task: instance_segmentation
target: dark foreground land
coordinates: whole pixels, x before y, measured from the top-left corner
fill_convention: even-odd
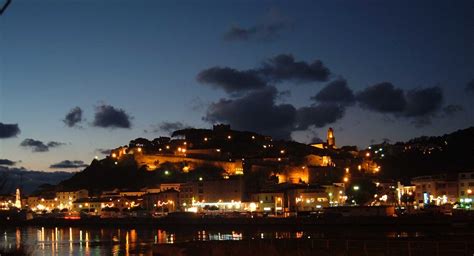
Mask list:
[[[474,254],[474,241],[472,238],[460,239],[447,239],[439,240],[422,238],[416,239],[401,239],[397,238],[385,239],[355,239],[295,239],[263,240],[223,241],[191,242],[171,245],[167,244],[154,246],[153,255],[172,256],[170,255],[197,256],[238,256],[245,255],[266,256],[275,255],[284,256],[297,255],[301,256],[318,255],[322,256],[329,255],[341,256],[350,255],[359,256],[378,255],[382,256],[417,255],[463,255],[470,256]]]

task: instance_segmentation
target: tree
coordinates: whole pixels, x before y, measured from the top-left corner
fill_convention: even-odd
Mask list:
[[[354,201],[354,203],[360,205],[364,205],[368,202],[374,198],[374,194],[376,193],[376,186],[371,180],[367,178],[362,178],[364,179],[360,179],[353,181],[354,182],[348,184],[346,188],[346,194],[348,198],[349,203]]]

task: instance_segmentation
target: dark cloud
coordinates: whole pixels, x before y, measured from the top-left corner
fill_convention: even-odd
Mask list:
[[[466,91],[474,93],[474,79],[473,79],[467,83],[465,89]]]
[[[258,40],[269,41],[274,40],[280,37],[280,33],[287,27],[287,24],[280,22],[281,23],[266,24],[244,28],[237,26],[233,26],[225,33],[223,37],[225,41],[239,41]]]
[[[0,165],[8,166],[12,166],[16,164],[16,162],[14,161],[12,161],[8,159],[0,159]]]
[[[411,125],[412,124],[417,128],[422,128],[428,126],[432,124],[432,121],[430,117],[428,116],[416,116],[418,117],[414,117],[411,121]]]
[[[80,107],[76,107],[72,109],[66,114],[66,115],[63,121],[68,127],[73,127],[77,125],[78,123],[82,122],[82,116],[83,112],[81,108]]]
[[[0,139],[16,137],[20,132],[20,130],[18,124],[5,124],[0,122]]]
[[[50,164],[50,168],[57,169],[64,169],[81,168],[89,166],[82,161],[78,160],[65,160],[51,165]]]
[[[242,28],[238,26],[232,26],[224,35],[224,40],[229,41],[246,41],[252,38],[256,35],[257,31],[256,27],[247,28]]]
[[[275,104],[275,100],[278,95],[277,89],[271,85],[260,90],[254,91],[242,97],[235,99],[222,99],[210,105],[203,120],[213,123],[220,122],[229,123],[234,128],[238,130],[245,130],[254,131],[270,135],[276,138],[286,139],[290,138],[291,133],[295,119],[296,110],[292,105],[286,104]]]
[[[436,86],[428,88],[416,89],[407,92],[406,97],[407,104],[404,112],[404,116],[409,117],[416,117],[427,116],[432,114],[436,112],[441,108],[443,100],[443,94],[441,88]]]
[[[339,104],[327,103],[322,103],[317,105],[306,107],[298,108],[296,117],[297,125],[297,129],[304,130],[313,125],[316,127],[324,127],[324,126],[335,122],[343,117],[345,112],[345,108]]]
[[[365,89],[357,94],[356,98],[362,107],[374,111],[384,113],[400,113],[404,111],[407,104],[404,94],[403,89],[395,88],[392,83],[387,82],[383,82],[372,86],[370,86]]]
[[[93,126],[97,127],[108,128],[131,128],[131,117],[122,109],[116,108],[110,105],[102,105],[96,107],[96,111],[93,123]]]
[[[443,113],[447,116],[452,116],[460,112],[464,111],[464,107],[460,105],[453,104],[449,104],[442,108]]]
[[[361,107],[374,111],[382,113],[393,114],[391,117],[387,116],[387,118],[408,118],[415,127],[424,127],[431,124],[433,117],[444,117],[438,114],[442,111],[443,116],[450,116],[464,109],[459,105],[448,105],[443,108],[443,90],[438,86],[412,89],[406,92],[399,88],[395,88],[390,82],[386,82],[370,86],[357,94],[356,99],[359,103]]]
[[[242,96],[243,92],[261,89],[265,87],[270,83],[280,82],[286,80],[290,80],[300,82],[323,81],[327,81],[330,75],[329,69],[323,65],[321,61],[317,60],[311,63],[307,63],[303,61],[296,62],[292,55],[281,54],[263,62],[261,66],[256,68],[242,71],[227,67],[214,67],[201,71],[197,76],[197,81],[204,84],[208,84],[216,88],[220,88],[229,94],[234,97]]]
[[[38,140],[30,139],[32,138],[28,138],[24,140],[20,143],[21,148],[22,147],[29,148],[33,151],[31,152],[46,152],[53,148],[65,145],[65,143],[51,141],[45,144],[44,142]]]
[[[178,122],[163,122],[158,125],[159,130],[167,132],[169,132],[169,133],[174,131],[183,129],[189,127],[189,126],[182,124],[184,123]]]
[[[268,80],[276,82],[286,80],[291,80],[301,82],[323,81],[327,81],[331,73],[329,69],[319,60],[316,60],[311,63],[309,63],[302,61],[296,61],[292,55],[288,54],[280,54],[264,62],[261,69],[258,71],[263,74]]]
[[[234,69],[226,67],[213,67],[202,71],[197,75],[197,79],[200,83],[209,84],[216,88],[221,88],[228,93],[233,93],[263,88],[267,84],[259,76],[257,71],[253,70],[241,71]]]
[[[310,139],[310,144],[313,144],[320,143],[324,142],[322,139],[317,136],[313,137]]]
[[[100,153],[105,155],[109,155],[111,153],[112,149],[99,149],[101,148],[95,150]]]
[[[342,104],[347,105],[354,103],[355,99],[354,92],[347,86],[347,81],[343,79],[339,79],[329,83],[321,90],[314,96],[311,99],[321,102],[332,103],[338,103]]]
[[[281,34],[287,29],[291,28],[290,24],[291,24],[289,17],[287,17],[277,8],[269,8],[262,17],[263,18],[261,23],[247,28],[244,28],[240,26],[233,26],[224,34],[223,39],[227,41],[271,41],[280,38]]]

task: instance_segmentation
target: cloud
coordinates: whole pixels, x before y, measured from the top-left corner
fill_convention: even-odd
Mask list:
[[[57,169],[77,168],[81,168],[89,166],[82,161],[78,160],[65,160],[51,165],[50,164],[50,168]]]
[[[425,127],[432,124],[432,121],[430,117],[428,116],[419,116],[412,119],[411,122],[416,128],[420,128]]]
[[[275,101],[279,94],[276,88],[272,86],[268,86],[263,89],[251,92],[244,96],[236,99],[222,99],[217,102],[213,103],[208,107],[207,112],[203,120],[212,123],[222,122],[231,124],[234,129],[241,130],[255,131],[273,136],[276,138],[289,139],[294,123],[296,110],[291,104],[276,104]]]
[[[357,94],[356,98],[360,104],[361,107],[367,109],[378,112],[385,113],[400,113],[404,111],[407,104],[404,94],[403,89],[395,88],[392,83],[387,82],[383,82],[366,88],[362,91]]]
[[[169,132],[173,132],[174,131],[183,129],[189,127],[189,126],[182,124],[184,123],[178,122],[166,122],[166,121],[159,124],[158,127],[161,131]]]
[[[473,79],[467,83],[465,89],[465,90],[469,92],[474,93],[474,79]]]
[[[353,91],[348,86],[346,80],[342,79],[338,79],[329,83],[314,96],[310,98],[319,102],[334,103],[338,103],[346,105],[352,104],[356,100]]]
[[[0,159],[0,165],[8,166],[12,166],[16,164],[16,162],[14,161],[12,161],[8,159]]]
[[[464,111],[464,107],[460,105],[453,104],[449,104],[442,108],[443,113],[447,116],[452,116],[460,112]]]
[[[462,110],[462,106],[454,105],[450,105],[442,108],[443,102],[443,90],[438,86],[412,89],[406,92],[400,88],[396,88],[390,82],[385,82],[368,87],[357,94],[356,99],[362,108],[368,109],[377,112],[389,114],[393,114],[393,117],[400,118],[400,117],[409,118],[412,124],[418,127],[423,127],[431,124],[431,118],[436,116],[441,110],[448,115]]]
[[[98,152],[105,155],[109,155],[111,153],[112,149],[104,149],[100,148],[95,150],[97,151],[95,152]]]
[[[316,127],[324,127],[324,126],[335,122],[343,117],[345,112],[345,108],[339,104],[327,103],[323,103],[316,105],[307,107],[303,107],[298,109],[296,114],[297,128],[299,130],[304,130],[313,125]]]
[[[281,54],[276,56],[265,61],[262,65],[262,68],[258,71],[261,73],[271,81],[277,82],[285,80],[291,80],[301,82],[323,81],[327,81],[331,73],[329,69],[319,60],[314,60],[313,62],[309,63],[302,61],[296,61],[292,55],[288,54]]]
[[[83,112],[81,108],[80,107],[76,107],[72,109],[66,114],[66,115],[63,121],[68,127],[73,127],[77,125],[78,123],[82,122],[82,116]]]
[[[292,55],[280,54],[263,62],[261,66],[256,68],[245,70],[238,70],[227,67],[211,67],[200,72],[197,76],[197,81],[204,84],[208,84],[215,88],[221,88],[231,96],[236,97],[240,96],[245,92],[261,89],[265,87],[270,83],[275,83],[290,80],[299,82],[326,81],[329,79],[330,73],[329,69],[320,61],[316,60],[311,63],[307,63],[303,61],[296,62]]]
[[[257,71],[253,70],[241,71],[234,69],[226,67],[214,67],[201,71],[197,76],[197,81],[204,84],[209,84],[215,88],[220,88],[229,93],[233,93],[262,88],[266,86],[266,82],[261,79]]]
[[[427,116],[432,114],[436,112],[441,108],[443,100],[443,95],[442,91],[440,87],[435,86],[435,87],[424,88],[420,89],[414,89],[407,92],[406,97],[407,104],[403,115],[407,117],[414,117]]]
[[[96,127],[107,128],[131,128],[131,117],[122,109],[116,108],[110,105],[104,105],[97,106],[95,115],[94,120],[92,125]]]
[[[53,148],[65,145],[65,143],[51,141],[45,144],[44,142],[38,140],[30,139],[32,138],[28,138],[24,140],[20,143],[21,148],[22,147],[29,148],[33,151],[31,152],[46,152]]]
[[[226,41],[245,41],[254,40],[271,41],[276,39],[280,37],[280,33],[286,28],[287,28],[287,24],[283,22],[277,22],[279,23],[267,24],[263,24],[254,26],[247,28],[243,28],[239,26],[233,26],[224,34],[223,39]]]
[[[0,122],[0,139],[16,137],[21,131],[20,130],[18,124],[5,124]]]
[[[232,26],[224,35],[224,40],[229,41],[244,41],[248,40],[252,38],[256,35],[257,31],[256,27],[247,28],[247,29],[239,27],[240,26]]]
[[[224,34],[223,39],[226,41],[234,42],[237,41],[249,41],[253,40],[268,41],[272,41],[279,38],[284,30],[290,28],[290,23],[288,18],[283,15],[278,9],[274,8],[270,8],[264,16],[264,21],[260,24],[244,28],[240,26],[234,25]]]

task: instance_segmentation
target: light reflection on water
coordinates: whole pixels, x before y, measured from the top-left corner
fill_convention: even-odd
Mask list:
[[[194,241],[229,240],[262,239],[285,239],[289,238],[304,239],[323,239],[337,235],[328,231],[270,231],[248,230],[242,231],[221,229],[213,230],[202,230],[184,229],[168,230],[142,227],[138,228],[109,228],[87,227],[23,227],[6,229],[0,228],[3,238],[0,243],[0,250],[23,250],[34,255],[125,255],[136,254],[151,255],[153,245],[160,244],[172,244],[177,242]],[[397,232],[383,232],[371,233],[371,236],[379,236],[391,238],[404,237],[417,237],[425,235],[419,232]]]

